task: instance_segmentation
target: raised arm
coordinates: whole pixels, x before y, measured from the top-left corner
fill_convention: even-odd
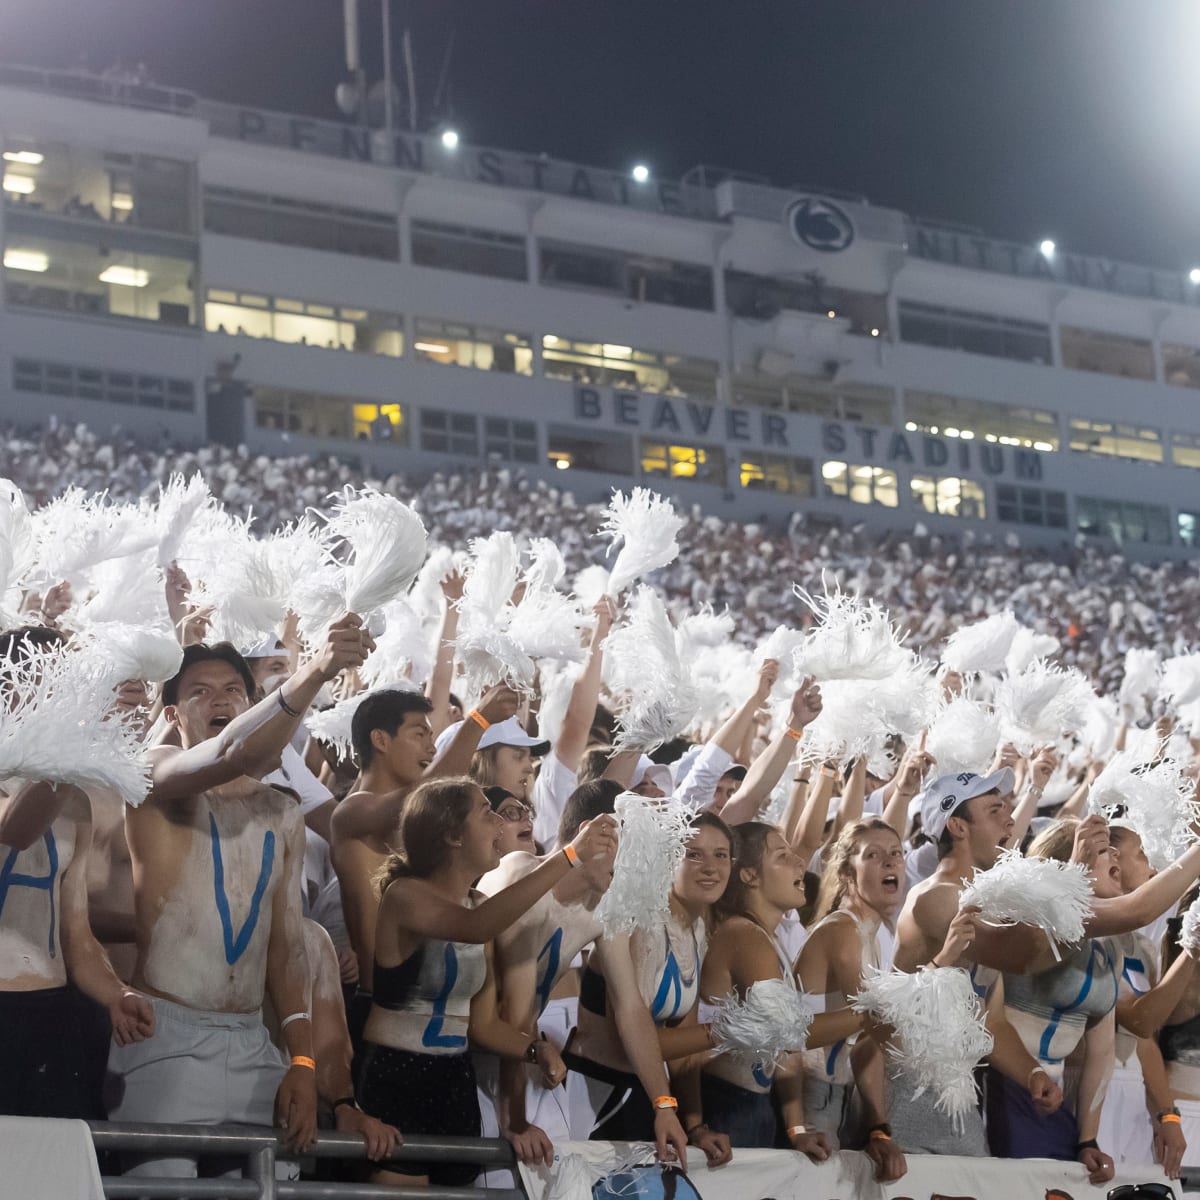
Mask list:
[[[446,605],[438,634],[433,667],[424,692],[433,706],[430,721],[435,737],[450,725],[449,699],[451,691],[455,653],[455,643],[459,614],[457,603],[462,597],[464,578],[459,570],[452,570],[439,582]]]
[[[1085,923],[1085,931],[1088,937],[1109,936],[1136,930],[1148,924],[1178,902],[1200,875],[1200,844],[1194,844],[1176,862],[1150,879],[1132,892],[1117,898],[1093,898],[1092,913]],[[1088,823],[1081,821],[1080,830]]]
[[[754,761],[738,789],[725,806],[720,815],[731,826],[757,818],[792,759],[804,728],[819,716],[821,709],[820,689],[810,679],[805,679],[794,694],[786,726],[773,740],[765,751]]]
[[[1167,1021],[1186,991],[1194,976],[1196,961],[1186,949],[1177,958],[1160,981],[1141,995],[1117,1001],[1117,1019],[1120,1025],[1139,1039],[1153,1038]]]
[[[848,778],[844,782],[839,805],[835,819],[835,835],[849,825],[862,818],[866,793],[866,772],[867,762],[865,756],[860,756],[855,761]]]
[[[461,724],[447,747],[424,772],[424,779],[455,777],[467,774],[485,728],[469,715]],[[519,699],[516,692],[503,683],[489,689],[473,712],[477,712],[487,725],[499,723],[513,716],[516,712]]]
[[[596,621],[591,637],[589,654],[583,669],[572,688],[559,735],[554,745],[554,755],[563,766],[576,772],[588,743],[588,737],[594,720],[602,683],[603,644],[611,629],[616,616],[616,604],[613,598],[604,596],[597,601],[593,609]]]
[[[47,831],[67,804],[88,803],[86,795],[75,786],[44,781],[18,781],[9,794],[0,796],[0,843],[18,851],[27,849]]]
[[[152,752],[152,784],[149,802],[160,802],[189,796],[246,775],[258,778],[276,768],[281,752],[298,730],[302,717],[324,683],[334,678],[342,669],[360,667],[374,644],[358,616],[349,612],[331,626],[324,646],[316,657],[289,678],[280,688],[235,718],[216,735],[188,749],[161,746]]]
[[[924,749],[924,734],[917,747],[906,751],[893,778],[884,788],[882,819],[893,829],[902,840],[907,837],[909,821],[908,812],[910,803],[920,789],[923,779],[934,763],[934,759]]]
[[[1020,846],[1037,811],[1045,787],[1057,766],[1057,756],[1052,746],[1044,746],[1029,760],[1022,787],[1018,793],[1013,813],[1014,827],[1008,843],[1014,846]]]

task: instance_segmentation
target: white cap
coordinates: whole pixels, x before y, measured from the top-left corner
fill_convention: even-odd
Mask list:
[[[665,765],[656,763],[646,755],[642,754],[632,774],[631,787],[635,789],[644,782],[648,782],[656,786],[666,795],[670,795],[673,790],[673,784],[670,768]]]
[[[548,752],[550,745],[548,741],[530,736],[521,726],[515,715],[504,721],[492,724],[482,733],[478,746],[480,750],[497,745],[501,745],[530,748],[536,758]],[[435,748],[438,755],[444,752],[464,722],[459,721],[449,726],[436,738]]]
[[[276,634],[272,633],[264,635],[255,643],[246,648],[239,647],[240,652],[245,659],[269,658],[282,655],[286,655],[288,651]]]
[[[983,776],[970,772],[943,775],[934,780],[924,791],[921,798],[922,829],[932,839],[937,840],[944,831],[947,822],[961,806],[971,799],[992,791],[1005,795],[1012,791],[1015,780],[1013,769],[1005,767]]]

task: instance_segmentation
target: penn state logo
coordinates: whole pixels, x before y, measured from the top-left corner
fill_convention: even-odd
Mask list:
[[[957,796],[952,793],[944,797],[940,804],[941,811],[948,812],[957,803]]]
[[[854,240],[854,227],[848,215],[837,205],[820,197],[804,196],[793,201],[786,210],[785,220],[794,237],[799,241],[812,249],[823,252],[838,252],[846,250]]]

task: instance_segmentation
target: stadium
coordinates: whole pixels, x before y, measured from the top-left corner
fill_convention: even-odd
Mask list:
[[[339,38],[319,0],[177,14],[165,55],[198,90],[123,64],[63,66],[66,46],[153,45],[168,20],[135,0],[106,0],[113,30],[91,13],[39,43],[45,13],[0,13],[28,58],[0,47],[0,1198],[569,1200],[1046,1195],[1074,1200],[1172,1200],[1200,1188],[1200,407],[1200,272],[1178,227],[1118,231],[1155,266],[1075,250],[1068,232],[1016,242],[1038,173],[1034,82],[1023,108],[959,40],[990,29],[980,13],[867,5],[875,30],[831,3],[728,16],[703,0],[691,28],[656,10],[590,15],[508,3],[481,17],[450,0],[335,4]],[[669,169],[596,151],[631,142],[628,103],[585,98],[591,69],[645,97],[648,127],[693,105],[661,162],[744,135],[746,163],[889,161],[882,117],[858,137],[842,91],[763,134],[752,76],[782,58],[801,45],[809,99],[842,70],[865,103],[946,120],[947,163],[844,174],[879,194],[709,163]],[[937,73],[983,96],[1007,96],[1024,178],[987,188],[958,159],[973,103],[947,110]],[[1142,56],[1117,0],[1103,19],[1069,25],[999,7],[987,19],[1083,60],[1083,26]],[[893,99],[869,47],[917,62],[934,27],[940,59]],[[497,110],[475,126],[513,137],[475,140],[447,100],[456,70]],[[669,38],[671,67],[729,66],[719,83],[642,78],[654,37]],[[433,102],[418,86],[414,44],[447,38]],[[269,8],[280,67],[239,81]],[[577,123],[581,160],[528,150]],[[1147,135],[1144,160],[1175,172],[1176,200],[1188,172]],[[489,56],[528,73],[488,94]],[[1008,124],[988,125],[1000,179]],[[999,237],[974,223],[1013,204]],[[187,28],[201,29],[192,70],[180,50]],[[544,97],[567,78],[560,125]],[[1113,119],[1110,147],[1138,140]],[[929,194],[951,218],[917,215]]]

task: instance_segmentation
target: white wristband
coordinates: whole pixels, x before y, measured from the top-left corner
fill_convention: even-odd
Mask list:
[[[311,1021],[311,1015],[307,1012],[296,1012],[283,1019],[280,1024],[281,1031],[287,1027],[290,1023],[301,1020]]]

